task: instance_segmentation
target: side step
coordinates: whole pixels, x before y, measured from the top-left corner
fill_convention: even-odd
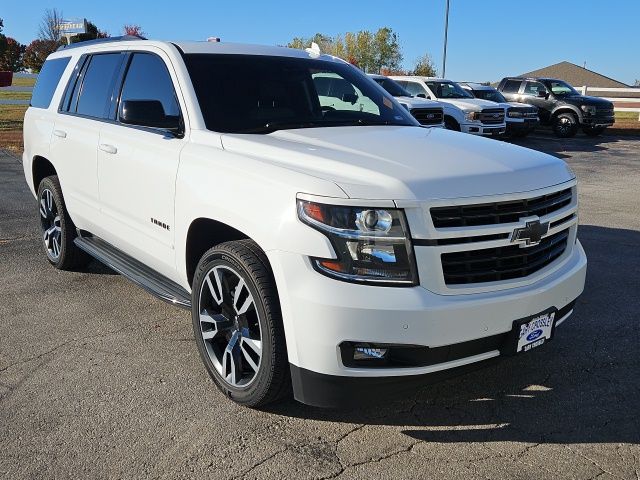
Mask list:
[[[191,309],[191,296],[184,288],[96,236],[79,236],[73,241],[76,245],[90,255],[160,299],[176,306],[186,309]]]

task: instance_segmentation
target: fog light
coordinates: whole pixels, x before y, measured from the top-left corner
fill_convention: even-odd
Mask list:
[[[357,347],[354,349],[353,360],[371,360],[380,359],[384,358],[388,351],[388,349],[377,348],[361,347]]]

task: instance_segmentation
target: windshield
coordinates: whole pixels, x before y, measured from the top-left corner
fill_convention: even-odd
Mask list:
[[[572,86],[565,82],[560,80],[549,80],[544,82],[546,86],[554,95],[559,96],[567,96],[580,95]]]
[[[407,110],[399,105],[390,95],[373,85],[364,74],[349,64],[319,59],[252,55],[210,54],[186,54],[185,60],[207,128],[214,131],[229,133],[268,133],[283,129],[326,127],[333,126],[396,125],[419,126]]]
[[[380,85],[390,94],[395,97],[402,97],[400,96],[409,97],[413,96],[399,84],[395,81],[391,79],[387,78],[373,78],[374,81]]]
[[[436,98],[445,99],[468,98],[472,98],[474,97],[457,84],[453,82],[441,82],[428,81],[426,84],[436,97]]]
[[[483,89],[481,90],[473,90],[473,93],[476,98],[482,99],[499,103],[506,103],[507,101],[503,95],[498,91],[494,89]]]

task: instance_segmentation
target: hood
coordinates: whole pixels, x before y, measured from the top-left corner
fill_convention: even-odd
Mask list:
[[[439,101],[451,104],[463,110],[468,111],[479,111],[485,108],[496,108],[497,104],[494,102],[486,100],[474,98],[464,98],[462,99],[437,99]]]
[[[507,107],[524,108],[533,110],[538,111],[537,107],[529,104],[517,102],[509,102],[505,103],[500,103],[501,106]]]
[[[603,108],[612,108],[613,106],[612,102],[598,97],[587,96],[581,95],[571,95],[573,96],[557,97],[558,99],[574,105],[590,105]]]
[[[394,97],[400,104],[406,105],[409,109],[418,108],[434,108],[438,107],[442,108],[442,105],[438,102],[432,100],[424,99],[419,97],[396,96],[398,97]]]
[[[351,198],[407,200],[422,200],[438,198],[457,198],[530,191],[565,182],[574,178],[564,161],[540,152],[493,140],[448,130],[398,126],[363,126],[359,127],[334,127],[284,130],[265,135],[224,134],[221,139],[225,150],[252,157],[335,183]]]

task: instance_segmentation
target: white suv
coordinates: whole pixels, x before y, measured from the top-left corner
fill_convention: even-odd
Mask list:
[[[448,80],[438,78],[415,76],[390,76],[395,80],[411,94],[429,99],[437,100],[442,103],[450,105],[449,109],[445,111],[445,124],[446,128],[476,135],[491,136],[500,136],[505,133],[506,128],[505,117],[505,108],[497,105],[493,102],[476,98],[456,83]]]
[[[217,43],[170,43],[144,40],[112,39],[77,44],[51,54],[41,71],[24,124],[24,173],[37,202],[44,249],[49,263],[62,270],[81,267],[91,255],[164,300],[191,310],[195,339],[208,373],[227,396],[244,405],[260,406],[293,392],[297,400],[319,406],[359,404],[432,380],[437,372],[454,373],[494,357],[524,352],[548,341],[571,313],[585,282],[586,257],[577,237],[576,177],[563,161],[543,153],[441,129],[422,128],[403,106],[358,70],[332,57],[283,48]],[[327,76],[344,78],[362,98],[341,95],[343,103],[367,105],[366,110],[347,108],[318,93],[316,79]]]

